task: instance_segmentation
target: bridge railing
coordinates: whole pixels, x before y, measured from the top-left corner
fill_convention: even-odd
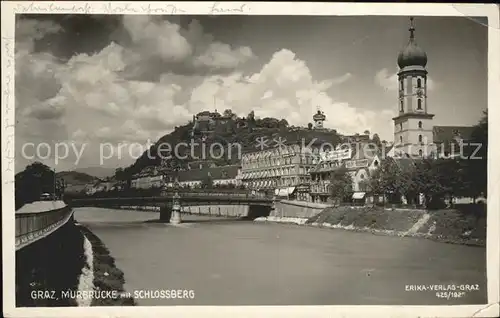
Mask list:
[[[15,237],[16,251],[46,236],[55,231],[67,222],[71,217],[73,213],[72,209],[68,206],[63,207],[58,209],[52,210],[29,213],[16,213],[15,218]]]

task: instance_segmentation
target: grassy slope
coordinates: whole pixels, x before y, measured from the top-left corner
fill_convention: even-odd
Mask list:
[[[467,207],[463,209],[446,209],[431,211],[412,209],[405,210],[399,209],[384,209],[380,207],[338,207],[334,208],[327,208],[317,215],[308,219],[307,224],[316,223],[327,223],[344,227],[354,227],[354,229],[368,230],[390,230],[404,233],[411,229],[418,220],[428,213],[430,217],[428,221],[421,226],[413,236],[421,236],[446,242],[477,245],[484,245],[486,240],[486,216],[485,207]]]

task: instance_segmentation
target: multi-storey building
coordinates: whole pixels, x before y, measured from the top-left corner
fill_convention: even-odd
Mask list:
[[[310,171],[315,165],[314,157],[315,159],[318,152],[317,148],[307,149],[297,144],[293,144],[243,154],[241,162],[242,169],[240,177],[243,183],[249,188],[259,190],[279,190],[275,193],[280,196],[285,196],[293,194],[296,186],[303,184],[308,184],[310,180]]]
[[[331,185],[332,178],[334,178],[336,172],[340,169],[346,169],[347,173],[351,176],[352,182],[353,199],[364,199],[367,190],[366,183],[373,171],[379,167],[380,159],[381,149],[372,144],[365,142],[356,142],[358,143],[345,144],[334,151],[326,154],[322,156],[315,168],[311,170],[311,184],[310,189],[311,201],[316,202],[327,202],[331,196],[332,192]]]
[[[210,179],[213,186],[220,186],[237,187],[241,185],[241,181],[238,177],[240,173],[240,166],[238,165],[215,166],[211,165],[203,165],[203,164],[196,168],[178,171],[168,176],[165,183],[165,187],[173,187],[176,179],[180,187],[189,187],[194,188],[202,186],[204,180]]]

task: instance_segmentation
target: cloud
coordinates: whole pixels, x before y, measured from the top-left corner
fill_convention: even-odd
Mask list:
[[[110,143],[115,150],[119,143],[144,143],[155,140],[191,119],[194,113],[217,107],[221,112],[228,107],[241,117],[253,110],[258,117],[286,118],[290,124],[306,126],[319,105],[327,117],[325,125],[344,133],[383,130],[392,115],[389,110],[376,112],[361,109],[329,95],[329,89],[350,79],[350,73],[324,80],[316,80],[305,62],[288,49],[277,50],[260,68],[251,72],[243,71],[242,65],[255,57],[249,47],[237,47],[214,40],[213,36],[204,32],[200,24],[194,20],[185,30],[176,24],[155,17],[125,16],[122,23],[130,39],[126,42],[111,42],[95,54],[77,54],[63,62],[50,54],[35,52],[31,45],[33,30],[46,30],[35,35],[40,39],[46,34],[63,31],[59,27],[32,20],[19,21],[17,27],[24,30],[25,37],[19,36],[16,57],[16,119],[20,122],[16,128],[16,149],[22,146],[23,142],[71,142],[79,145],[88,144],[79,166],[94,166],[99,164],[99,144]],[[129,157],[107,161],[110,166],[131,164],[134,159]],[[75,158],[69,157],[64,163],[64,169],[74,169]],[[20,159],[17,163],[23,169],[27,162]],[[376,127],[380,122],[384,122],[383,127]],[[44,27],[36,28],[37,22]],[[145,76],[149,72],[156,76]]]
[[[393,92],[398,90],[398,77],[397,72],[389,73],[388,69],[384,68],[377,72],[375,76],[375,83],[376,83],[387,91]],[[428,76],[427,81],[428,90],[436,90],[437,84],[432,78]]]
[[[332,82],[332,84],[337,85],[344,83],[351,79],[354,76],[350,73],[347,73],[343,75],[333,79]]]

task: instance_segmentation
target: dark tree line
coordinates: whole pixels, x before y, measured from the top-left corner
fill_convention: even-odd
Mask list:
[[[39,162],[35,162],[25,168],[25,170],[15,175],[15,201],[16,209],[18,209],[25,204],[40,200],[42,193],[48,193],[58,198],[61,198],[64,192],[65,184],[63,179],[56,178],[55,172],[49,167]]]

